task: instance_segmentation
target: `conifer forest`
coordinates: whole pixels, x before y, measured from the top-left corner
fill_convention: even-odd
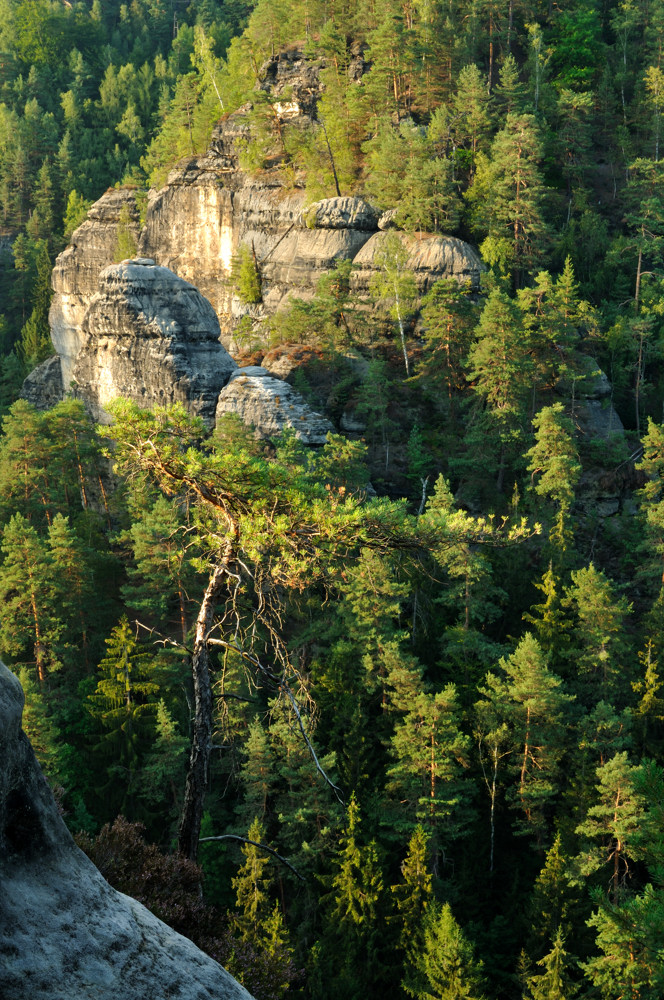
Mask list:
[[[664,981],[664,1],[656,0],[134,0],[0,0],[0,657],[19,676],[27,698],[23,723],[72,833],[107,878],[222,962],[258,1000],[377,1000],[384,997],[429,1000],[662,1000]],[[451,279],[437,281],[421,301],[397,248],[389,248],[369,300],[354,295],[347,262],[323,277],[313,300],[296,299],[265,321],[264,344],[309,344],[315,351],[294,379],[299,392],[334,422],[351,399],[365,430],[307,449],[289,432],[266,443],[231,416],[210,432],[182,408],[145,411],[122,399],[112,404],[113,424],[97,427],[77,398],[40,411],[19,396],[25,375],[53,352],[48,325],[52,265],[95,200],[113,185],[133,187],[139,205],[179,160],[205,152],[215,122],[244,105],[250,108],[241,169],[258,174],[270,164],[311,200],[352,194],[394,214],[399,230],[454,235],[477,248],[486,267],[478,292]],[[323,89],[310,129],[281,126],[261,84],[271,58],[296,47],[317,67]],[[599,384],[616,432],[595,436],[587,402]],[[247,303],[258,295],[251,257],[239,255],[231,279]],[[239,364],[261,364],[251,344]],[[119,238],[118,261],[136,252]]]

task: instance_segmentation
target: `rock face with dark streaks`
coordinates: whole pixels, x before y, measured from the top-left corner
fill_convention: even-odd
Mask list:
[[[354,261],[353,286],[360,295],[367,295],[378,252],[388,236],[384,231],[387,216],[359,197],[331,197],[309,205],[300,175],[284,170],[283,155],[276,151],[258,172],[242,168],[242,150],[250,133],[250,103],[217,122],[207,152],[177,164],[162,189],[150,191],[144,223],[141,229],[134,190],[110,189],[90,210],[87,220],[73,233],[70,246],[58,257],[53,273],[54,295],[50,315],[53,342],[60,359],[63,392],[72,387],[88,404],[95,417],[105,419],[104,405],[118,394],[145,406],[180,401],[212,423],[219,395],[235,365],[215,338],[234,351],[248,322],[252,337],[263,335],[260,320],[282,308],[291,297],[312,298],[320,277],[342,261]],[[308,61],[298,48],[278,54],[262,68],[262,86],[278,118],[296,128],[313,129],[320,92],[319,65]],[[401,233],[421,294],[442,276],[477,286],[483,265],[473,247],[455,238],[430,234],[411,236]],[[223,392],[219,413],[228,407],[252,422],[258,432],[269,435],[290,424],[285,412],[299,412],[293,424],[305,434],[304,424],[323,420],[310,411],[305,420],[306,404],[287,387],[266,393],[267,382],[245,382]],[[247,304],[235,294],[231,277],[232,262],[242,245],[250,249],[260,277],[261,301]],[[135,236],[143,264],[136,260],[112,266],[121,223]],[[54,368],[38,372],[24,391],[38,403],[41,379],[50,378],[43,391],[51,397]],[[279,400],[280,414],[268,416],[269,400]],[[357,51],[357,79],[361,79],[363,60]]]
[[[163,188],[149,192],[144,226],[138,236],[138,214],[133,191],[110,190],[92,207],[87,221],[73,234],[71,244],[57,260],[53,280],[55,294],[51,311],[54,345],[63,359],[63,379],[66,387],[79,348],[81,323],[102,268],[113,260],[120,211],[125,206],[131,209],[140,252],[196,286],[212,305],[219,319],[223,344],[233,349],[233,332],[243,315],[256,320],[279,309],[290,296],[311,297],[320,276],[344,259],[359,263],[358,290],[366,290],[375,249],[380,246],[387,216],[359,197],[335,197],[308,204],[301,177],[283,171],[283,157],[275,153],[260,171],[248,172],[241,165],[241,148],[248,138],[250,103],[217,122],[206,152],[176,165]],[[278,54],[262,68],[262,89],[269,94],[276,117],[296,128],[315,128],[316,103],[320,94],[319,67],[305,59],[301,51],[294,49]],[[477,284],[482,265],[476,252],[465,242],[449,237],[424,234],[413,243],[411,255],[419,286],[424,290],[442,275]],[[234,296],[230,280],[232,259],[242,244],[251,249],[262,278],[262,303],[246,306]]]
[[[179,402],[212,425],[218,394],[237,365],[220,344],[217,317],[209,302],[191,285],[164,267],[155,266],[152,260],[139,258],[111,265],[100,273],[97,292],[90,302],[81,325],[81,347],[71,374],[78,394],[86,403],[97,420],[108,420],[103,407],[112,399],[122,395],[145,408]]]
[[[31,403],[36,409],[43,410],[49,409],[64,399],[65,394],[62,377],[62,362],[60,356],[56,354],[50,357],[38,365],[25,379],[21,391],[21,397]]]
[[[112,889],[85,855],[75,845],[63,821],[21,726],[23,694],[17,678],[0,662],[0,997],[4,1000],[156,1000],[252,1000],[249,994],[221,967],[188,940],[170,929],[140,904]]]
[[[49,315],[52,342],[62,362],[62,378],[65,391],[69,388],[74,364],[82,343],[82,322],[90,300],[97,291],[100,271],[114,260],[118,243],[118,230],[122,216],[127,217],[130,232],[137,239],[140,231],[139,216],[134,189],[113,189],[106,192],[89,210],[87,218],[72,235],[69,246],[58,256],[52,274],[54,294]]]

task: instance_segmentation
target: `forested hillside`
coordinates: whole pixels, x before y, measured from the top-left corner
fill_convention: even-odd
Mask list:
[[[664,692],[658,664],[664,651],[664,367],[663,363],[664,191],[661,163],[664,9],[657,4],[438,2],[261,0],[256,4],[202,2],[57,4],[42,0],[0,0],[0,203],[2,207],[0,514],[0,650],[27,692],[24,725],[74,832],[106,876],[221,960],[260,1000],[292,994],[318,1000],[391,996],[526,1000],[659,1000],[664,992]],[[249,125],[240,160],[247,171],[274,170],[313,199],[353,194],[393,213],[391,232],[455,234],[479,247],[486,267],[480,294],[443,279],[419,302],[398,238],[390,237],[369,295],[356,296],[348,263],[323,278],[313,301],[294,300],[251,335],[244,362],[293,343],[308,349],[290,379],[312,404],[347,429],[316,451],[289,434],[266,443],[230,417],[209,433],[181,409],[146,414],[120,401],[112,428],[95,428],[76,399],[42,413],[16,398],[23,374],[50,352],[47,318],[51,264],[94,199],[115,182],[135,186],[141,200],[179,158],[203,152],[216,119],[245,105]],[[267,82],[284,47],[305,56],[323,87],[305,128],[277,110]],[[248,252],[237,256],[230,280],[246,303],[260,298],[260,276]],[[119,239],[118,260],[134,251]]]

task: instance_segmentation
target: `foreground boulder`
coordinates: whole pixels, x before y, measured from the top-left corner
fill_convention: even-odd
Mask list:
[[[194,944],[166,926],[140,904],[111,888],[87,857],[76,847],[61,817],[21,725],[23,694],[17,678],[0,662],[0,997],[4,1000],[156,1000],[251,1000],[250,995],[220,965],[200,951]]]

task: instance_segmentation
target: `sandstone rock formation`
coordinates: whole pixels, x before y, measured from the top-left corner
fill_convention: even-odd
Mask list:
[[[355,260],[363,268],[356,287],[366,290],[373,255],[381,240],[379,229],[390,225],[390,213],[381,213],[359,197],[328,198],[307,207],[307,195],[301,186],[286,186],[277,155],[265,169],[251,175],[240,167],[239,147],[249,134],[248,104],[216,124],[207,152],[177,165],[159,191],[150,191],[144,226],[139,236],[138,251],[195,285],[212,304],[219,319],[223,344],[232,349],[234,328],[244,314],[255,320],[278,309],[290,295],[310,297],[321,274],[343,259]],[[91,210],[87,221],[73,234],[71,244],[57,260],[53,281],[55,293],[51,313],[54,345],[63,359],[63,380],[67,388],[79,347],[82,318],[93,295],[100,270],[113,260],[120,212],[127,205],[138,233],[138,215],[133,191],[108,191]],[[317,65],[309,63],[297,49],[277,56],[263,67],[263,89],[269,92],[279,118],[310,127],[320,89]],[[477,282],[482,265],[475,251],[461,240],[424,234],[412,248],[412,262],[423,290],[440,276],[453,276],[465,281]],[[230,282],[231,262],[241,243],[252,249],[260,268],[264,301],[257,306],[246,306],[234,298]]]
[[[100,271],[115,259],[118,241],[118,227],[123,216],[129,217],[129,229],[137,240],[140,229],[135,193],[132,189],[110,189],[90,209],[87,218],[72,235],[70,244],[57,258],[52,275],[54,294],[49,316],[52,341],[62,363],[62,377],[65,390],[69,388],[74,364],[82,343],[82,321],[91,298],[96,293]]]
[[[276,155],[259,174],[247,173],[240,165],[241,141],[248,137],[250,104],[228,116],[215,126],[207,152],[176,166],[163,189],[149,193],[145,222],[141,232],[134,190],[109,189],[91,209],[86,221],[73,233],[70,246],[58,257],[53,274],[54,295],[50,315],[53,342],[60,358],[64,393],[73,382],[76,393],[86,400],[96,418],[104,418],[104,404],[120,393],[145,406],[181,400],[212,423],[219,393],[235,365],[223,349],[212,342],[217,336],[229,350],[235,349],[234,331],[246,316],[250,326],[282,307],[289,296],[312,297],[320,276],[344,259],[359,265],[353,279],[357,292],[366,295],[375,266],[375,255],[384,242],[388,216],[358,197],[327,198],[307,207],[304,188],[287,186]],[[288,408],[303,439],[322,440],[330,426],[317,415],[305,415],[306,404],[289,389],[246,380],[225,392],[220,411],[235,410],[268,436],[286,425]],[[307,61],[298,49],[277,55],[263,67],[263,84],[279,117],[310,128],[320,90],[318,66]],[[443,275],[476,285],[483,265],[473,248],[457,239],[424,233],[417,238],[401,234],[421,293]],[[230,279],[232,259],[242,244],[250,248],[260,271],[262,302],[247,305],[234,295]],[[118,247],[118,227],[128,222],[143,258],[160,266],[140,266],[136,261],[110,267]],[[55,401],[55,365],[36,373],[24,393],[36,401],[41,391]],[[267,418],[268,399],[280,400],[280,417]],[[361,74],[362,52],[356,52],[357,72]],[[194,307],[195,294],[188,282],[201,292]]]
[[[587,370],[584,378],[579,381],[577,393],[579,401],[576,411],[576,421],[580,434],[588,440],[607,442],[612,440],[624,442],[625,438],[624,426],[613,405],[613,389],[607,376],[588,356],[585,360]]]
[[[219,392],[237,365],[219,342],[219,324],[210,303],[191,285],[166,268],[155,266],[153,260],[141,258],[108,266],[99,275],[97,294],[92,298],[81,324],[81,349],[74,364],[72,376],[77,392],[91,409],[96,419],[107,420],[103,406],[118,396],[129,398],[141,406],[167,405],[180,400],[211,425]]]
[[[223,414],[232,413],[238,415],[244,423],[253,426],[258,437],[267,438],[278,435],[288,428],[293,430],[300,441],[307,445],[324,445],[327,434],[335,429],[326,418],[311,410],[301,395],[287,383],[273,376],[265,368],[253,366],[236,370],[219,396],[216,413],[217,422]]]
[[[219,965],[152,915],[145,907],[111,888],[85,855],[75,845],[62,820],[21,725],[23,694],[17,678],[0,662],[0,995],[3,1000],[139,1000],[170,997],[174,1000],[251,1000],[250,995]]]
[[[477,252],[465,242],[453,237],[424,233],[414,234],[398,233],[399,237],[408,252],[407,267],[413,271],[419,294],[425,294],[438,279],[449,277],[454,278],[461,283],[467,283],[474,287],[478,285],[484,266]],[[367,292],[371,278],[376,271],[376,257],[389,237],[385,230],[374,233],[354,257],[356,269],[352,276],[352,285],[358,292]]]
[[[25,379],[21,391],[21,397],[29,402],[37,409],[50,409],[64,398],[64,389],[62,375],[62,364],[60,356],[56,354],[50,357],[37,366]]]

